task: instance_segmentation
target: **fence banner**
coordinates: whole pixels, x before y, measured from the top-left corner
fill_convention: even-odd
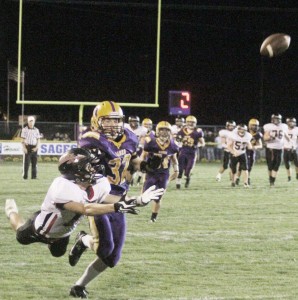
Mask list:
[[[50,142],[46,142],[44,143],[40,143],[40,145],[38,153],[40,155],[46,155],[50,156],[61,155],[65,152],[72,148],[76,148],[77,147],[77,143],[68,143]],[[0,141],[0,155],[22,155],[23,153],[22,148],[22,144],[19,142],[14,142]]]

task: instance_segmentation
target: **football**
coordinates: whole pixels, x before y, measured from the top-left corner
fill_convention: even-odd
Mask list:
[[[264,56],[271,57],[269,58],[275,57],[282,54],[283,53],[289,48],[290,44],[291,38],[289,35],[282,33],[277,33],[269,36],[264,40],[261,46],[260,50],[260,54]]]

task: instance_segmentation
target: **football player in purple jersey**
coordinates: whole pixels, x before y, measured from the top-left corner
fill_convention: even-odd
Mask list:
[[[158,188],[166,188],[169,182],[176,179],[179,171],[178,166],[177,153],[178,155],[179,148],[175,141],[171,136],[171,124],[165,121],[160,121],[156,127],[156,137],[146,137],[145,141],[144,150],[141,156],[141,168],[146,174],[143,190],[146,190],[148,186],[154,185]],[[159,211],[160,211],[162,194],[159,198],[152,203],[152,207],[151,222],[156,222]],[[170,177],[170,166],[172,165],[174,172]]]
[[[79,141],[80,147],[89,149],[100,158],[100,166],[95,166],[99,172],[103,172],[110,182],[111,188],[111,194],[120,199],[128,191],[128,177],[131,176],[129,168],[134,170],[139,168],[139,158],[136,153],[139,141],[136,135],[130,130],[124,128],[124,115],[120,106],[116,103],[112,101],[105,101],[95,107],[91,121],[91,127],[84,131]],[[120,259],[125,240],[126,232],[126,222],[125,215],[120,213],[110,213],[110,214],[94,216],[89,218],[90,227],[94,244],[93,248],[97,254],[97,258],[89,265],[82,276],[71,289],[71,295],[75,297],[82,297],[86,296],[86,292],[85,287],[90,281],[101,273],[107,268],[116,266]],[[81,255],[88,246],[85,232],[81,232],[77,237],[75,245],[71,249],[69,256],[74,261],[73,266],[77,263]]]
[[[179,173],[178,177],[176,181],[176,188],[179,189],[181,188],[181,179],[184,173],[186,180],[185,185],[186,189],[189,185],[190,181],[191,172],[195,164],[197,157],[197,152],[198,146],[205,147],[204,132],[200,129],[196,129],[197,120],[194,116],[190,115],[186,119],[186,124],[184,128],[178,132],[176,138],[180,143],[181,141],[182,145],[179,151],[178,162],[179,160]]]

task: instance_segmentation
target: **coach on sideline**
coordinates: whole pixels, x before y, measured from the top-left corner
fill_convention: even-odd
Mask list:
[[[35,124],[35,120],[34,116],[28,116],[27,120],[28,124],[23,128],[22,129],[21,135],[24,155],[23,158],[23,179],[28,179],[28,172],[31,161],[31,178],[36,180],[37,176],[37,155],[40,142],[40,134],[39,129],[34,126]]]

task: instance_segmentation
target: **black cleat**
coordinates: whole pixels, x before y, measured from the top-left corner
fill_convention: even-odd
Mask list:
[[[186,178],[185,187],[186,188],[188,188],[189,187],[190,179],[191,178]]]
[[[69,253],[69,263],[71,266],[75,266],[78,262],[82,254],[87,248],[83,243],[82,241],[82,237],[86,235],[87,233],[83,231],[80,231],[77,235],[75,240],[75,244],[74,244]]]
[[[176,184],[176,188],[179,189],[181,188],[181,185],[180,184]]]
[[[238,177],[235,182],[236,185],[239,185],[240,179]]]
[[[233,181],[231,184],[232,187],[235,187],[236,185]]]
[[[88,298],[88,293],[85,287],[76,285],[72,287],[71,287],[70,291],[69,296],[71,296],[75,298]]]

